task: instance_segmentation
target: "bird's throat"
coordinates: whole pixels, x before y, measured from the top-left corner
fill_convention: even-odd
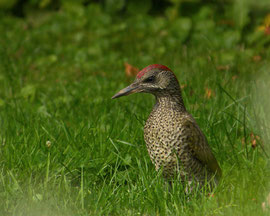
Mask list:
[[[155,108],[161,108],[166,110],[167,109],[172,109],[184,112],[186,111],[186,109],[184,105],[183,99],[182,99],[181,95],[171,95],[169,96],[156,96],[156,103]]]

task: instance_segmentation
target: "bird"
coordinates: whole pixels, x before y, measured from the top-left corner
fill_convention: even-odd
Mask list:
[[[210,147],[204,134],[190,113],[186,109],[182,96],[178,80],[173,71],[166,66],[159,64],[152,64],[139,71],[134,82],[114,95],[112,99],[117,98],[135,93],[149,93],[155,96],[156,102],[144,126],[144,138],[150,158],[158,172],[162,168],[162,173],[165,179],[171,180],[179,175],[182,183],[195,184],[201,187],[211,182],[211,185],[217,185],[222,173],[221,169]]]

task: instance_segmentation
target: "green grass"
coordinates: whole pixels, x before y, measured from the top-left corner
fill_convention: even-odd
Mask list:
[[[225,48],[221,45],[214,45],[207,39],[210,35],[196,35],[198,40],[182,45],[177,40],[177,36],[170,33],[169,21],[159,17],[132,17],[121,20],[112,18],[96,8],[88,8],[89,11],[74,10],[28,17],[24,19],[2,16],[0,24],[0,174],[0,215],[176,215],[266,215],[270,212],[263,211],[261,205],[270,191],[269,179],[270,175],[268,154],[270,138],[269,92],[270,78],[269,50],[259,50],[232,45]],[[155,171],[147,152],[143,138],[143,125],[154,103],[154,99],[151,95],[139,94],[111,101],[111,96],[133,80],[125,77],[124,66],[125,61],[140,68],[153,63],[159,63],[167,65],[174,71],[181,84],[186,86],[183,90],[183,96],[187,108],[193,115],[204,132],[223,171],[223,177],[212,198],[197,191],[190,199],[186,197],[179,182],[174,182],[172,188],[168,188],[161,175]],[[256,142],[257,146],[252,148],[250,136],[251,132],[260,137]],[[211,89],[213,94],[209,99],[205,95],[206,88]],[[251,59],[255,55],[262,55],[262,60],[258,62]],[[230,65],[226,70],[217,69],[225,65]],[[49,147],[47,141],[52,142]]]

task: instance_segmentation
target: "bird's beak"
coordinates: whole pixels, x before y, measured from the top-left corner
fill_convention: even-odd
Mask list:
[[[112,99],[118,98],[123,96],[127,96],[128,95],[139,91],[139,85],[136,84],[138,83],[132,83],[132,84],[121,90],[112,97]]]

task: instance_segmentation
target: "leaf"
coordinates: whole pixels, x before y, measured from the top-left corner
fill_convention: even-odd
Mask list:
[[[139,0],[135,1],[126,1],[128,2],[127,5],[127,11],[131,14],[135,14],[133,15],[140,14],[145,14],[151,9],[152,5],[152,1],[150,0]]]
[[[270,14],[266,14],[268,15],[265,17],[263,25],[258,26],[257,29],[258,32],[264,32],[264,35],[269,36],[270,34]]]
[[[222,46],[228,47],[232,47],[239,43],[241,39],[241,32],[236,30],[228,30],[223,33],[224,38],[225,38],[227,39],[223,41],[224,45]],[[233,55],[233,53],[227,53],[227,55],[230,54],[228,55]]]
[[[260,55],[257,55],[253,56],[252,60],[255,62],[257,62],[261,61],[262,57]]]
[[[192,22],[190,18],[184,17],[180,17],[182,18],[178,18],[172,22],[171,31],[172,35],[174,35],[177,39],[178,41],[183,42],[187,39],[190,33],[192,25]]]
[[[180,88],[183,89],[187,87],[187,84],[184,84],[180,85]]]
[[[29,84],[30,85],[27,85],[21,89],[21,93],[20,91],[21,96],[27,99],[30,99],[30,101],[33,101],[35,97],[36,89],[37,88],[33,85]]]
[[[124,159],[124,161],[123,161],[125,165],[130,165],[132,161],[131,159],[132,159],[130,155],[128,154],[127,154]]]
[[[105,0],[105,3],[104,1],[106,11],[110,12],[111,13],[115,13],[123,9],[125,5],[125,1],[123,0]]]
[[[264,33],[266,34],[264,35],[270,35],[270,26],[267,26],[265,29]]]
[[[259,136],[258,135],[254,135],[253,131],[252,133],[251,131],[250,137],[251,141],[251,145],[254,150],[257,146],[257,142],[261,140]]]
[[[215,95],[215,94],[211,89],[206,87],[205,90],[205,96],[208,100],[209,99]]]
[[[257,142],[255,138],[253,133],[250,134],[252,148],[256,148],[257,144]]]
[[[265,17],[263,25],[261,25],[257,27],[257,31],[264,31],[264,32],[266,35],[270,33],[270,14],[266,14],[268,15]]]
[[[239,76],[236,75],[232,76],[232,81],[236,80],[238,77]]]
[[[0,9],[10,9],[14,7],[18,0],[1,0],[0,3]]]
[[[230,66],[228,65],[218,65],[217,68],[217,70],[222,71],[231,69],[230,68]]]
[[[264,20],[264,25],[266,26],[270,26],[270,14],[267,14],[267,15]]]
[[[133,66],[130,64],[126,62],[124,63],[125,69],[125,73],[127,77],[131,77],[136,76],[139,71],[139,70],[138,68]]]
[[[222,65],[226,65],[226,67],[229,67],[236,61],[237,57],[236,52],[235,53],[232,49],[231,51],[227,51],[220,53],[219,58],[219,64]],[[228,69],[230,68],[226,68]]]
[[[49,6],[51,4],[51,0],[41,0],[39,3],[39,7],[41,8],[45,8]]]
[[[0,97],[0,107],[5,105],[4,99],[3,101]]]
[[[234,1],[233,10],[233,14],[234,22],[235,22],[237,27],[241,30],[250,22],[249,14],[250,10],[250,1],[246,0],[236,0]]]

